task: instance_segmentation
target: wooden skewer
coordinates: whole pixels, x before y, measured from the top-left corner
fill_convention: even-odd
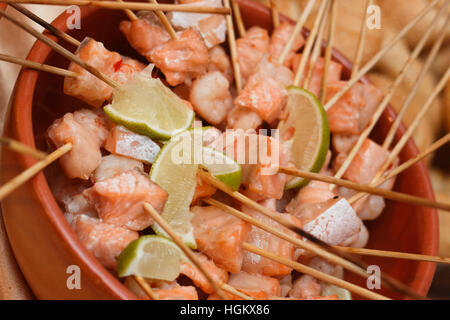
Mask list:
[[[24,171],[2,186],[0,188],[0,200],[1,200],[15,190],[34,176],[50,164],[68,152],[72,149],[72,143],[67,143],[53,152]]]
[[[59,38],[64,40],[73,45],[77,47],[81,44],[81,42],[64,32],[63,32],[44,20],[32,12],[21,5],[16,3],[10,3],[9,5],[29,18],[35,22],[43,27],[51,33]]]
[[[172,228],[159,214],[149,203],[144,203],[144,209],[152,216],[155,221],[170,237],[184,253],[188,258],[198,269],[205,277],[211,285],[214,290],[222,299],[227,300],[226,295],[222,291],[217,281],[210,275],[188,247],[184,243],[181,239]]]
[[[335,247],[342,251],[355,254],[373,256],[392,258],[410,260],[417,261],[432,262],[444,264],[450,264],[450,258],[444,257],[435,256],[418,254],[406,253],[393,251],[379,250],[363,248],[339,247]]]
[[[231,9],[223,8],[205,7],[188,5],[168,4],[155,4],[135,2],[98,1],[92,0],[3,0],[1,1],[9,4],[14,3],[41,4],[48,5],[68,5],[91,6],[110,9],[121,10],[128,9],[138,11],[142,10],[153,11],[159,10],[168,12],[173,11],[183,12],[217,14],[223,14],[230,15]]]
[[[441,32],[437,40],[434,44],[422,68],[420,73],[417,78],[408,96],[404,102],[402,107],[390,129],[382,145],[385,150],[388,150],[394,139],[396,133],[400,125],[403,118],[418,90],[430,68],[439,50],[448,31],[449,15],[447,15],[447,20],[441,30]],[[448,1],[446,5],[448,5]]]
[[[361,62],[365,44],[365,41],[367,29],[366,25],[367,15],[367,10],[369,6],[373,5],[373,0],[366,0],[364,6],[365,10],[362,19],[359,38],[357,48],[355,55],[352,71],[351,78],[355,77],[355,76],[359,69]]]
[[[233,12],[234,17],[238,30],[240,37],[244,37],[246,33],[245,27],[243,21],[239,5],[237,1],[238,0],[231,0],[232,14]]]
[[[385,198],[415,205],[419,205],[436,208],[448,211],[450,211],[450,204],[442,203],[427,199],[410,195],[408,194],[392,191],[367,185],[365,185],[346,180],[312,172],[302,171],[296,169],[280,167],[279,171],[286,174],[303,178],[321,181],[328,183],[371,194],[381,196]]]
[[[302,14],[297,22],[291,35],[279,58],[279,64],[282,65],[288,54],[291,49],[296,37],[301,31],[313,8],[316,1],[317,0],[309,0]]]
[[[0,143],[4,145],[8,148],[16,152],[32,156],[37,159],[41,160],[46,158],[48,155],[44,152],[37,150],[19,142],[9,138],[4,137],[0,137]]]
[[[65,77],[76,77],[79,75],[75,72],[64,69],[48,65],[39,63],[32,61],[11,56],[2,54],[0,54],[0,60],[20,65],[37,70],[47,72]]]
[[[274,29],[278,27],[280,23],[278,7],[277,6],[276,0],[270,0],[270,4],[272,16],[272,21],[273,27]]]
[[[129,9],[124,9],[124,11],[130,20],[133,21],[137,20],[138,18],[134,12]],[[124,2],[121,0],[116,0],[116,1],[120,2]]]
[[[299,86],[301,85],[302,79],[304,75],[305,69],[308,62],[311,51],[317,35],[320,23],[324,14],[326,8],[330,0],[322,0],[320,7],[310,34],[309,35],[304,48],[298,69],[295,75],[293,84]]]
[[[324,71],[321,88],[320,96],[320,100],[323,106],[326,96],[329,68],[331,62],[332,56],[332,51],[334,40],[336,28],[337,6],[337,0],[332,0],[331,17],[329,25],[327,44],[325,51]]]
[[[164,13],[160,10],[156,10],[155,12],[158,17],[171,37],[171,39],[176,40],[178,39],[178,37],[173,27],[168,19]],[[149,0],[150,2],[154,4],[158,4],[159,3],[155,0]]]
[[[380,172],[376,177],[377,180],[380,177],[382,173],[386,171],[387,169],[397,157],[401,151],[413,134],[416,128],[422,119],[428,111],[434,101],[445,86],[450,78],[450,67],[448,67],[446,73],[443,75],[438,84],[428,98],[426,102],[417,115],[414,120],[408,128],[404,135],[402,136],[400,140],[395,146],[389,155],[388,158],[381,168],[379,172]]]
[[[343,88],[328,101],[324,107],[327,112],[347,91],[379,61],[384,55],[387,52],[405,36],[419,21],[435,7],[440,0],[434,0],[426,7],[413,19],[383,48],[371,59],[357,72],[353,78],[349,80]]]
[[[406,170],[432,153],[450,141],[450,133],[449,133],[435,142],[423,152],[418,155],[414,158],[410,159],[399,166],[388,172],[387,176],[384,176],[377,181],[373,181],[371,185],[377,187],[397,175]],[[349,199],[348,201],[351,205],[362,198],[367,194],[360,192]]]
[[[268,251],[259,248],[248,243],[244,242],[242,246],[245,250],[277,262],[287,266],[299,272],[310,275],[318,279],[337,286],[341,287],[364,297],[375,300],[391,300],[384,296],[341,279],[332,276],[307,266],[286,258],[272,253]]]
[[[237,50],[236,45],[236,41],[233,24],[233,20],[231,16],[227,14],[226,18],[227,32],[228,38],[228,42],[230,50],[231,59],[233,67],[237,93],[240,94],[242,87],[242,81],[239,63],[238,62]],[[230,9],[230,0],[223,0],[224,6],[226,9]]]
[[[419,56],[434,28],[440,20],[438,18],[444,12],[445,6],[443,6],[432,23],[432,24],[423,35],[415,49],[410,55],[394,81],[390,87],[388,92],[378,106],[371,118],[368,127],[363,130],[358,139],[341,166],[337,171],[335,175],[336,178],[341,178],[349,167],[365,141],[369,136],[376,125],[397,89],[401,84],[413,62]]]
[[[361,276],[367,278],[368,276],[366,271],[367,265],[362,261],[350,255],[343,253],[307,232],[295,226],[292,222],[281,217],[271,210],[250,199],[238,192],[233,190],[222,182],[205,171],[199,170],[198,175],[206,182],[229,195],[243,204],[254,209],[310,241],[303,243],[304,248],[327,260]],[[419,299],[424,299],[424,297],[416,293],[397,280],[385,274],[381,274],[381,280],[382,284],[412,298]]]
[[[321,54],[322,48],[322,43],[324,36],[325,28],[327,23],[327,19],[329,15],[331,6],[331,1],[328,1],[325,11],[325,12],[322,18],[316,40],[314,46],[309,64],[308,72],[305,80],[303,86],[308,89],[310,81],[312,77],[314,69],[319,58]]]
[[[240,297],[241,299],[248,300],[254,300],[253,298],[247,295],[233,287],[225,283],[221,282],[220,285],[223,290],[233,295]]]
[[[16,19],[8,13],[0,10],[0,15],[4,17],[12,22],[25,31],[29,33],[46,44],[61,55],[79,65],[86,70],[109,85],[114,88],[118,88],[119,85],[113,80],[75,55],[66,49],[43,34],[40,33],[30,26]]]
[[[138,285],[143,289],[143,290],[151,300],[159,300],[157,295],[154,292],[150,286],[145,280],[143,277],[136,275],[133,276]]]

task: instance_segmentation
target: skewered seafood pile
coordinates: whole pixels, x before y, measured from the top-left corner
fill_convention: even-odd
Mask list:
[[[366,67],[350,79],[343,77],[343,66],[330,59],[331,38],[323,58],[320,53],[327,17],[336,18],[334,1],[322,1],[309,39],[304,39],[295,26],[284,22],[275,27],[272,34],[259,26],[240,31],[240,36],[235,42],[230,35],[230,19],[221,15],[175,12],[162,17],[150,12],[143,12],[121,23],[120,28],[132,47],[148,61],[148,65],[111,51],[95,39],[86,38],[79,45],[69,69],[76,76],[66,76],[63,92],[85,102],[87,107],[65,115],[48,127],[47,140],[55,148],[69,147],[69,151],[59,159],[64,175],[57,173],[48,177],[54,194],[64,209],[66,218],[82,242],[104,266],[122,277],[131,275],[147,277],[147,289],[161,299],[230,298],[334,299],[348,297],[346,290],[330,286],[325,279],[343,279],[343,268],[292,244],[301,241],[298,229],[315,241],[333,246],[363,248],[370,237],[363,221],[376,219],[384,210],[385,200],[379,194],[369,195],[327,183],[327,177],[342,178],[358,186],[367,185],[390,191],[393,187],[399,164],[398,155],[414,129],[415,123],[392,150],[389,134],[382,145],[368,138],[390,97],[373,85],[358,82]],[[202,136],[201,155],[224,160],[227,167],[209,163],[174,163],[174,151],[186,138],[189,142],[198,134]],[[291,171],[291,167],[319,173],[320,179],[309,181]],[[423,108],[427,111],[448,77],[447,71]],[[186,1],[191,5],[221,7],[221,1]],[[129,276],[124,283],[139,296],[145,296]],[[419,53],[431,33],[425,33],[413,54]],[[231,57],[224,46],[227,28]],[[241,220],[230,214],[234,210],[245,216]],[[228,292],[226,297],[216,288],[217,283]],[[236,203],[236,193],[249,200]],[[162,73],[162,80],[153,77],[155,69]],[[248,160],[255,152],[260,158],[253,162]],[[166,239],[169,235],[182,250]],[[391,47],[400,40],[400,36],[386,47]],[[252,141],[258,141],[257,149],[252,149]],[[160,269],[170,260],[170,268]],[[303,275],[292,272],[299,269],[304,270]],[[405,71],[411,64],[408,60],[404,66]],[[296,261],[307,267],[297,267]],[[392,133],[398,128],[394,122]]]

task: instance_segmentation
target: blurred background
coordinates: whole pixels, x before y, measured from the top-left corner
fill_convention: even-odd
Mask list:
[[[431,0],[373,0],[381,9],[381,29],[368,30],[363,58],[363,63],[367,61],[387,43],[399,30],[419,13]],[[420,38],[436,15],[437,8],[431,12],[397,45],[387,53],[369,74],[369,78],[380,88],[386,91],[404,64]],[[338,0],[337,28],[335,46],[351,60],[354,59],[362,21],[365,15],[366,0]],[[430,111],[420,124],[414,135],[415,142],[422,151],[433,142],[450,130],[450,81],[444,92],[434,103]],[[450,27],[444,44],[413,101],[404,121],[407,126],[424,103],[442,75],[450,65]],[[450,146],[449,144],[425,160],[430,169],[430,173],[436,194],[436,198],[444,202],[450,203]],[[35,40],[3,19],[0,22],[0,52],[24,58]],[[2,129],[10,95],[20,68],[14,65],[0,62],[0,129]],[[392,105],[398,110],[402,105],[422,67],[427,51],[425,50],[424,55],[415,62],[391,101]],[[439,266],[430,293],[430,298],[450,299],[450,267]],[[450,213],[440,212],[440,256],[450,257]],[[308,0],[275,0],[280,12],[296,20],[306,4]],[[27,7],[48,21],[52,21],[65,8],[52,6],[27,5]],[[4,241],[5,233],[0,228],[0,256],[10,255],[9,249]],[[428,50],[437,38],[439,26],[431,36],[427,45]],[[18,18],[25,21],[24,17],[13,10],[7,10]],[[10,286],[16,280],[20,280],[20,274],[13,274]],[[315,17],[314,12],[305,26],[310,27]],[[267,4],[270,0],[254,0]],[[6,290],[15,290],[6,285]],[[3,287],[0,283],[0,297]],[[41,30],[39,26],[33,25]]]

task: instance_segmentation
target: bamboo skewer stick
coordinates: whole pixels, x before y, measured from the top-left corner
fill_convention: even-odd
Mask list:
[[[181,239],[172,228],[159,214],[149,203],[144,203],[144,208],[153,218],[158,225],[164,230],[187,257],[198,269],[205,277],[211,285],[214,290],[222,299],[226,300],[227,298],[221,290],[219,283],[210,275],[188,247],[184,243]]]
[[[142,10],[153,11],[158,10],[170,12],[172,11],[196,13],[215,14],[224,14],[229,15],[232,10],[225,8],[204,7],[189,5],[167,4],[156,4],[136,2],[125,2],[107,1],[85,0],[3,0],[1,1],[9,4],[14,3],[41,4],[48,5],[67,5],[90,6],[110,9],[121,10],[128,9],[138,11]]]
[[[2,54],[0,54],[0,60],[20,65],[37,70],[47,72],[65,77],[76,77],[79,75],[75,72],[60,68],[49,65],[39,63],[32,61],[11,56]]]
[[[125,9],[123,10],[131,21],[134,21],[138,19],[138,18],[134,12],[129,9]],[[124,2],[121,0],[115,0],[119,2]]]
[[[226,19],[228,42],[230,50],[231,59],[233,67],[236,86],[237,91],[238,95],[242,89],[242,81],[239,63],[238,62],[237,50],[236,45],[236,41],[233,24],[233,20],[231,16],[227,14]],[[230,0],[223,0],[224,7],[230,10]]]
[[[310,243],[307,242],[299,238],[294,237],[279,229],[269,225],[254,218],[230,206],[224,204],[216,200],[212,199],[205,199],[204,202],[214,206],[231,214],[236,217],[241,219],[246,222],[256,226],[267,232],[268,232],[284,240],[289,242],[297,247],[310,251],[311,249]],[[336,264],[343,265],[338,263]],[[367,277],[367,274],[364,275]]]
[[[411,90],[400,111],[397,115],[382,145],[385,150],[388,150],[394,139],[396,133],[399,127],[404,116],[417,92],[434,60],[440,48],[447,33],[447,28],[449,21],[450,16],[447,14],[447,19],[445,23],[437,40],[434,44],[423,66],[422,67],[421,71],[417,77],[415,82]]]
[[[371,185],[377,187],[379,186],[388,180],[399,174],[426,157],[450,141],[450,133],[449,133],[435,142],[423,152],[418,155],[414,158],[410,159],[399,166],[390,171],[384,176],[377,181],[373,181]],[[348,201],[351,205],[362,198],[367,194],[360,192],[349,199]]]
[[[313,74],[314,69],[319,58],[321,54],[322,48],[322,43],[324,36],[325,29],[327,22],[327,20],[331,6],[331,1],[328,1],[322,20],[320,24],[319,29],[312,53],[310,61],[307,75],[303,85],[307,89]]]
[[[286,258],[281,256],[276,255],[268,251],[259,248],[248,243],[244,242],[242,246],[245,250],[277,262],[287,266],[299,272],[313,276],[313,277],[326,282],[346,289],[352,292],[370,299],[377,300],[390,300],[389,298],[341,279],[332,276],[307,266]]]
[[[276,0],[270,0],[270,4],[272,16],[272,21],[273,27],[274,29],[278,27],[280,23],[278,7],[277,6]]]
[[[40,25],[57,37],[66,41],[77,47],[81,44],[81,42],[64,32],[63,32],[44,20],[26,8],[19,4],[14,3],[10,3],[9,5],[29,18],[33,21]]]
[[[379,250],[363,248],[339,247],[335,247],[342,251],[354,254],[382,257],[401,259],[417,261],[430,262],[445,264],[450,264],[450,258],[444,257],[435,256],[418,254],[399,252],[393,251]]]
[[[45,159],[48,155],[44,152],[37,150],[19,142],[9,138],[4,137],[0,137],[0,143],[4,145],[8,148],[16,152],[23,154],[32,156],[35,158],[40,160]]]
[[[334,40],[336,28],[337,6],[337,0],[332,0],[331,11],[331,17],[329,25],[327,44],[325,51],[324,73],[323,76],[321,89],[320,94],[320,100],[323,106],[325,101],[327,88],[326,88],[328,80],[329,67],[331,62],[332,56],[332,51]]]
[[[433,102],[439,94],[443,89],[450,78],[450,67],[448,67],[446,73],[442,77],[430,96],[428,98],[426,102],[413,121],[399,141],[392,150],[387,159],[374,178],[373,181],[377,181],[389,167],[397,157],[413,134],[416,128],[431,106]]]
[[[12,22],[25,31],[29,33],[46,44],[61,55],[79,65],[83,68],[112,87],[116,89],[119,85],[113,80],[85,62],[66,49],[49,38],[43,34],[40,33],[30,26],[16,19],[6,12],[0,10],[0,15],[4,17]]]
[[[237,1],[238,0],[231,0],[232,14],[233,14],[240,37],[244,37],[246,33],[245,27],[243,21],[239,5]]]
[[[145,280],[143,277],[136,275],[133,276],[133,277],[138,284],[151,300],[159,300],[157,295],[154,292],[150,286]]]
[[[341,166],[337,171],[335,175],[336,178],[341,178],[349,167],[365,141],[367,139],[379,120],[394,94],[406,76],[409,69],[416,58],[417,58],[424,47],[435,26],[439,23],[438,17],[444,12],[445,6],[443,6],[436,16],[430,27],[427,30],[422,37],[414,50],[410,55],[390,87],[388,92],[378,106],[371,118],[368,126],[363,131],[358,138],[358,139]]]
[[[72,149],[72,143],[67,143],[50,154],[45,158],[37,162],[33,165],[24,171],[2,186],[0,188],[0,200],[1,200],[15,190],[34,176],[43,169],[56,160],[68,152]]]
[[[427,199],[406,194],[366,185],[364,185],[350,181],[321,174],[298,170],[296,169],[280,167],[279,171],[286,174],[303,178],[321,181],[332,184],[348,188],[354,190],[384,197],[385,198],[415,205],[419,205],[436,208],[448,211],[450,211],[450,204],[442,203]]]
[[[368,276],[365,269],[368,266],[363,262],[351,256],[345,255],[345,259],[341,256],[343,253],[294,225],[289,221],[279,216],[271,210],[248,198],[242,194],[236,191],[234,191],[222,182],[203,170],[199,170],[198,173],[203,180],[208,183],[249,207],[254,209],[291,230],[310,241],[303,243],[305,249],[314,253],[333,263],[340,265],[346,269],[366,278]],[[423,299],[425,298],[414,292],[397,280],[385,274],[381,276],[381,283],[406,295],[416,299]]]
[[[313,8],[316,1],[317,0],[309,0],[302,14],[297,22],[291,35],[279,58],[279,64],[282,65],[288,54],[291,49],[296,37],[301,31]]]
[[[360,32],[357,49],[355,53],[355,56],[352,71],[351,78],[355,77],[355,76],[359,69],[361,62],[365,44],[367,28],[366,25],[367,14],[367,10],[369,6],[373,5],[373,0],[366,0],[364,6],[365,10],[363,16],[361,25]]]
[[[160,10],[156,10],[155,12],[158,17],[171,37],[172,40],[176,40],[179,38],[178,37],[173,27],[168,19],[164,13]],[[157,0],[149,0],[150,2],[154,4],[158,4]]]
[[[293,84],[301,87],[301,81],[305,71],[313,45],[317,35],[320,23],[325,12],[325,10],[330,0],[323,0],[320,7],[317,15],[312,29],[309,35],[304,48],[298,69],[295,75]]]
[[[229,285],[225,283],[221,282],[220,285],[223,290],[233,295],[240,297],[241,299],[248,300],[254,300],[253,298],[238,290],[232,286]]]
[[[434,0],[426,7],[413,19],[383,48],[358,71],[353,78],[349,80],[343,88],[328,101],[324,107],[326,111],[330,109],[351,87],[375,65],[384,55],[387,52],[396,44],[427,14],[436,6],[439,0]]]

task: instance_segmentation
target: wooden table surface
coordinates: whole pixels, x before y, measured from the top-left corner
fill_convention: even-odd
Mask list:
[[[24,280],[16,263],[8,241],[2,218],[0,220],[0,299],[31,299],[33,297]],[[34,42],[33,38],[4,19],[0,19],[0,53],[11,55],[24,58]],[[20,70],[19,66],[0,61],[0,129],[3,133],[3,126],[10,97],[15,81]],[[431,297],[450,299],[450,268],[442,266],[438,268],[434,283],[430,292]],[[441,253],[450,256],[450,231],[450,214],[446,213],[441,213],[441,230],[441,249]],[[55,6],[24,5],[28,8],[46,20],[51,22],[65,7]],[[8,12],[12,14],[16,17],[24,21],[29,21],[11,8],[7,8]],[[33,26],[40,30],[40,26],[32,23]]]

